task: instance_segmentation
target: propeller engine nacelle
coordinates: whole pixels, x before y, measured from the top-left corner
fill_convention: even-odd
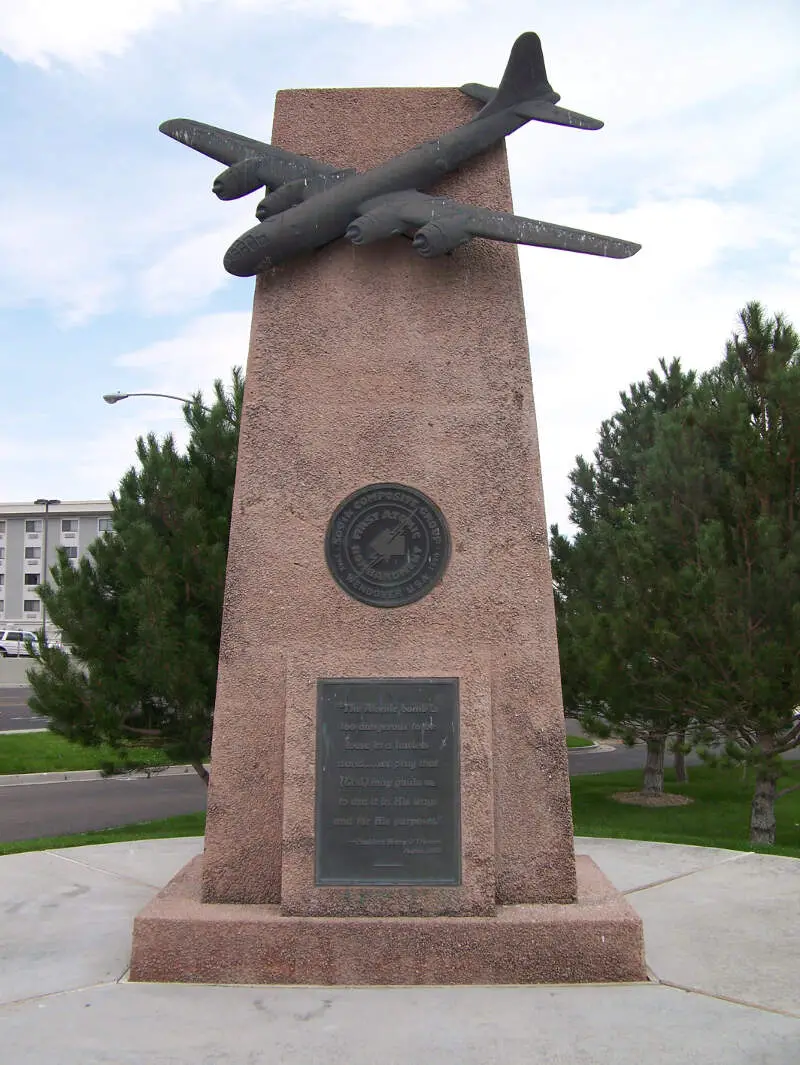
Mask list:
[[[221,173],[215,180],[212,186],[212,190],[217,197],[224,201],[237,199],[254,191],[265,183],[260,171],[261,167],[261,160],[257,158],[248,158],[234,164]]]
[[[431,258],[450,252],[471,239],[471,235],[457,219],[444,219],[439,221],[428,223],[417,231],[412,242],[412,246],[423,258]]]
[[[302,202],[305,197],[307,186],[305,178],[286,183],[267,195],[258,203],[255,214],[260,223],[268,218],[278,214]]]
[[[394,215],[388,212],[380,211],[371,211],[357,218],[346,228],[344,236],[355,245],[367,245],[403,232],[404,223]]]

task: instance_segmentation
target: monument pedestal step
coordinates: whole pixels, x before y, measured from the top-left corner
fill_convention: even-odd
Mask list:
[[[576,903],[502,906],[491,917],[283,917],[278,905],[211,904],[200,902],[202,855],[187,865],[135,919],[130,980],[139,981],[236,984],[389,985],[512,984],[629,981],[646,981],[642,921],[633,909],[588,857],[577,856],[578,896]]]

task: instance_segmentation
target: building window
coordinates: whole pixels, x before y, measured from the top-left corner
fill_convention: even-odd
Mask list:
[[[39,613],[40,609],[40,604],[39,600],[23,600],[23,611],[26,613]]]
[[[41,547],[25,547],[25,559],[41,559]]]
[[[5,575],[4,573],[0,573],[0,586],[3,586],[5,582]]]
[[[61,529],[62,533],[73,533],[78,531],[78,519],[61,519]]]
[[[41,582],[41,578],[39,573],[24,573],[24,586],[36,586]]]
[[[4,600],[0,599],[0,615],[4,615]]]
[[[0,520],[0,535],[4,535],[6,531],[6,521],[7,520],[4,519]]]
[[[67,558],[71,560],[77,559],[78,555],[78,546],[67,546],[63,548]]]
[[[0,547],[0,560],[4,559],[5,557],[5,547]]]
[[[41,533],[42,529],[42,519],[29,519],[25,521],[25,533]]]
[[[113,531],[113,518],[98,518],[98,534]]]

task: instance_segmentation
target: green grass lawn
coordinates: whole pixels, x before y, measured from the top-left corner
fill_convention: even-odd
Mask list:
[[[8,733],[0,734],[0,775],[83,770],[104,769],[112,765],[116,768],[123,769],[138,765],[147,766],[167,765],[169,761],[161,751],[137,749],[130,752],[124,760],[109,747],[88,748],[69,741],[59,735],[48,732],[18,734]]]
[[[161,820],[145,822],[114,828],[73,835],[41,838],[8,842],[0,842],[0,855],[4,855],[32,851],[121,842],[142,839],[173,838],[187,836],[203,835],[205,826],[205,812],[194,813]]]
[[[666,791],[692,796],[692,805],[678,807],[646,808],[619,804],[610,797],[614,792],[640,789],[642,773],[638,770],[576,777],[571,780],[573,811],[576,835],[635,839],[758,851],[800,858],[800,790],[779,799],[776,806],[778,825],[776,847],[752,847],[748,841],[749,813],[753,778],[743,780],[741,770],[717,770],[705,767],[691,767],[689,784],[677,785],[671,770],[666,773]],[[198,813],[77,835],[0,843],[0,854],[153,838],[166,838],[204,834],[205,814]],[[793,763],[790,775],[780,780],[779,789],[800,782],[800,763]]]
[[[755,851],[800,857],[800,789],[781,798],[776,802],[777,834],[775,847],[756,848],[748,842],[750,809],[753,787],[752,771],[744,780],[741,769],[717,769],[701,766],[689,768],[690,782],[686,784],[676,784],[673,770],[666,771],[665,791],[692,797],[695,802],[686,806],[654,808],[623,805],[610,798],[614,792],[641,789],[642,773],[638,770],[575,777],[571,781],[574,824],[576,835],[637,839]],[[778,790],[800,782],[800,763],[793,762],[790,774],[779,781]]]
[[[566,739],[568,748],[578,748],[592,746],[594,741],[583,737],[567,735]]]

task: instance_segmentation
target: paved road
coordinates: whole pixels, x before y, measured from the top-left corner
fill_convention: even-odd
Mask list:
[[[107,779],[34,785],[6,786],[0,788],[0,842],[97,830],[142,821],[158,819],[203,810],[206,799],[206,788],[195,773],[191,775],[145,779]]]
[[[26,702],[30,694],[29,687],[0,687],[0,733],[7,732],[43,728],[47,728],[47,719],[32,714]]]
[[[609,752],[599,750],[576,748],[569,751],[570,776],[593,774],[633,769],[643,769],[645,762],[645,749],[642,744],[631,748],[621,745]],[[702,761],[696,754],[690,753],[685,760],[688,767],[701,765]],[[800,760],[800,747],[783,756],[791,760]],[[669,770],[673,763],[673,756],[668,753],[665,759],[665,765]]]
[[[112,779],[4,787],[0,788],[0,842],[96,830],[145,820],[158,819],[202,810],[205,806],[206,790],[200,779],[193,774],[179,777],[154,777],[150,779]],[[576,751],[570,754],[570,768],[573,773],[602,772],[619,765],[619,759],[624,758],[626,768],[629,761],[644,763],[641,751],[609,753]]]
[[[147,820],[158,819],[203,810],[207,791],[198,777],[192,775],[133,780],[121,778],[115,779],[6,787],[0,788],[0,841],[83,832]],[[644,747],[618,747],[609,752],[575,748],[569,752],[570,774],[574,776],[643,768],[645,755]],[[699,758],[691,754],[687,760],[690,766],[698,764]],[[795,750],[789,757],[800,758],[800,750]]]
[[[18,656],[0,657],[0,688],[8,686],[27,686],[27,671],[35,664],[33,658],[24,656]]]
[[[645,762],[645,749],[642,744],[629,749],[623,745],[618,745],[611,751],[597,750],[590,748],[575,748],[569,750],[570,776],[593,774],[632,769],[643,769]],[[700,764],[700,759],[691,753],[686,760],[688,766]],[[672,756],[667,754],[664,765],[668,768],[672,765]]]

